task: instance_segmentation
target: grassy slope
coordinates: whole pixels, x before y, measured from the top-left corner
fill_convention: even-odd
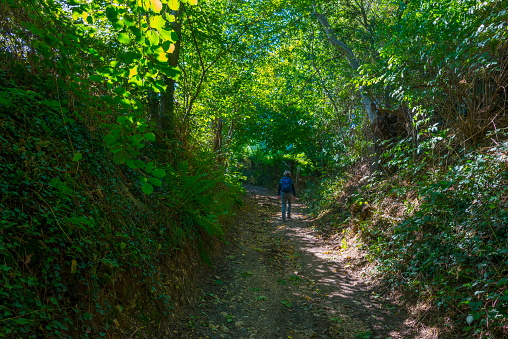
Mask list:
[[[0,336],[17,337],[98,337],[128,329],[134,330],[158,322],[170,313],[178,303],[178,296],[189,287],[194,267],[207,258],[208,249],[221,236],[220,224],[230,219],[232,209],[237,202],[238,189],[228,184],[223,175],[190,158],[173,168],[168,167],[164,186],[147,197],[140,190],[139,175],[126,167],[115,165],[103,141],[104,133],[100,128],[93,131],[75,115],[85,114],[86,109],[62,116],[51,79],[31,75],[21,64],[0,72],[0,171],[2,175],[0,183],[0,272]],[[71,161],[74,151],[83,153],[81,161]],[[66,97],[64,88],[60,93],[65,111]]]

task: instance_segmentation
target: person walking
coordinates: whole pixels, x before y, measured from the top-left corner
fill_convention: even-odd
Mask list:
[[[286,210],[287,212],[287,219],[291,219],[291,205],[292,199],[291,194],[293,194],[293,197],[296,198],[294,183],[290,177],[291,172],[287,170],[284,173],[284,177],[282,177],[279,183],[278,190],[278,197],[281,201],[282,207],[282,218],[284,222],[286,219]]]

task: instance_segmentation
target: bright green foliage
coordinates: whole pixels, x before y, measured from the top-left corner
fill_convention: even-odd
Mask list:
[[[55,29],[42,30],[42,23],[35,21],[19,21],[21,28],[33,34],[44,35],[33,47],[51,69],[60,74],[87,74],[92,86],[102,94],[101,100],[107,103],[109,110],[106,114],[117,113],[116,124],[109,124],[109,134],[106,141],[114,155],[114,161],[118,164],[123,164],[130,159],[130,168],[139,168],[147,178],[153,168],[140,159],[140,149],[146,145],[142,141],[155,141],[154,134],[146,131],[153,128],[153,124],[146,119],[144,111],[147,91],[160,92],[166,89],[160,77],[177,77],[179,70],[167,66],[168,54],[173,50],[177,35],[171,30],[172,10],[180,3],[173,1],[163,3],[159,0],[94,2],[70,1],[65,12],[58,4],[51,2],[30,2],[29,10],[40,16],[46,21],[57,23]],[[75,95],[80,96],[86,89],[77,85],[79,78],[74,75],[72,87]],[[53,64],[50,60],[55,51],[63,58]],[[73,53],[81,56],[85,60],[76,60],[72,58]],[[73,15],[71,19],[66,11],[70,11]],[[10,2],[15,5],[15,1]]]

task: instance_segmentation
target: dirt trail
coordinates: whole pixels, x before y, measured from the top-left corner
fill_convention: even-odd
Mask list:
[[[298,200],[293,205],[293,219],[283,222],[280,217],[279,201],[266,189],[250,187],[243,217],[239,222],[239,233],[229,240],[231,244],[217,263],[211,277],[200,285],[194,303],[172,325],[170,330],[162,337],[181,338],[366,338],[419,338],[423,336],[413,333],[411,324],[406,324],[400,308],[378,294],[368,284],[349,274],[331,250],[312,230],[313,221],[304,214]]]

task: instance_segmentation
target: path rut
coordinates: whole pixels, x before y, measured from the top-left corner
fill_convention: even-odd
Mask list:
[[[389,300],[380,296],[374,288],[357,277],[349,274],[334,254],[333,250],[313,231],[313,220],[303,213],[303,206],[297,201],[293,203],[293,219],[283,222],[280,217],[279,202],[271,191],[262,188],[249,187],[243,216],[238,221],[238,233],[229,239],[229,247],[214,265],[213,274],[200,284],[196,296],[188,309],[177,318],[163,337],[180,338],[387,338],[421,338],[405,320],[403,310]]]

